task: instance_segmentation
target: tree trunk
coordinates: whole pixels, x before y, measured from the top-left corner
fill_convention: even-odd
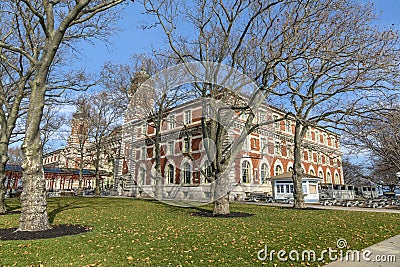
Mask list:
[[[161,125],[162,124],[158,123],[163,118],[158,118],[158,120],[155,124],[155,138],[154,136],[155,142],[155,173],[156,171],[155,178],[155,187],[154,198],[158,200],[162,200],[163,196],[163,192],[161,168],[161,151],[160,147],[161,139]]]
[[[80,157],[79,172],[79,177],[78,190],[77,195],[80,196],[81,196],[82,192],[83,178],[83,159],[84,161],[83,157],[82,148],[81,150],[80,155],[81,159]]]
[[[96,197],[100,197],[100,174],[99,170],[100,158],[100,153],[101,152],[97,151],[95,166],[95,184],[96,182],[95,189],[95,195]]]
[[[95,191],[95,195],[96,197],[100,197],[101,196],[100,192],[101,194],[100,182],[101,184],[100,174],[98,170],[96,170],[95,183],[96,181]]]
[[[0,213],[4,213],[8,210],[6,210],[5,199],[6,187],[5,189],[6,172],[5,168],[6,164],[6,161],[3,161],[3,158],[7,158],[2,156],[1,154],[0,171]]]
[[[222,215],[229,214],[230,212],[229,198],[227,194],[228,190],[227,185],[228,187],[228,180],[226,175],[221,176],[215,180],[214,195],[214,207],[213,214],[216,215]]]
[[[16,231],[39,231],[46,230],[51,228],[48,218],[47,211],[47,206],[45,186],[45,180],[43,168],[42,154],[43,154],[41,137],[40,132],[40,124],[43,113],[46,75],[39,75],[32,83],[32,89],[26,125],[26,131],[24,140],[21,148],[24,156],[24,160],[22,165],[23,173],[23,191],[21,195],[21,214],[19,227]]]
[[[229,202],[228,195],[226,195],[214,201],[214,207],[213,214],[216,215],[221,215],[230,214],[230,207]]]
[[[79,173],[79,177],[78,188],[77,195],[80,196],[82,195],[82,191],[83,179],[82,171],[81,169]]]
[[[0,213],[5,213],[6,211],[5,199],[6,187],[5,189],[6,172],[5,168],[8,160],[8,145],[5,143],[1,144],[0,145]]]
[[[296,120],[295,130],[294,143],[294,161],[293,176],[292,176],[294,187],[294,208],[299,209],[304,209],[305,207],[303,191],[302,186],[303,171],[301,166],[302,160],[302,155],[301,157],[302,149],[302,145],[303,133],[302,128],[303,129],[302,125]]]
[[[47,213],[47,205],[45,187],[45,180],[42,163],[42,147],[39,129],[38,126],[36,134],[27,131],[22,148],[25,158],[22,166],[23,170],[23,191],[21,195],[21,212],[20,223],[18,231],[38,231],[51,229]],[[40,122],[39,118],[37,124],[41,123]]]

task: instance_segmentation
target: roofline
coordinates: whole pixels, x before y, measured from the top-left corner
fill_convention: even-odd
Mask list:
[[[194,103],[199,100],[200,97],[197,98],[170,108],[165,110],[164,114],[165,113],[168,114],[172,112],[173,110],[182,108],[183,107],[188,106]],[[269,108],[279,113],[283,116],[286,114],[285,111],[282,110],[277,107],[267,103],[263,102],[262,105],[262,107]],[[322,130],[330,133],[331,134],[337,136],[335,137],[340,137],[341,135],[323,127],[323,126],[318,125],[316,126],[312,126],[316,129]],[[136,120],[132,120],[125,123],[128,123],[136,121],[143,121],[143,119],[139,119],[139,118]],[[247,96],[242,93],[237,93],[241,96],[247,98],[249,98],[249,96]],[[290,115],[288,116],[294,119],[293,115]]]

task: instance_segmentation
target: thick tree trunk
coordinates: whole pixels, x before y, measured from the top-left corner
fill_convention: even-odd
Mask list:
[[[21,195],[21,214],[18,231],[39,231],[46,230],[51,228],[48,218],[47,211],[47,206],[45,186],[45,180],[42,161],[42,156],[43,152],[40,131],[40,124],[43,112],[44,102],[44,98],[46,87],[45,83],[47,74],[38,75],[32,83],[32,89],[26,125],[26,131],[24,141],[21,148],[24,156],[24,160],[22,165],[23,171],[23,191]]]
[[[21,216],[19,222],[20,222],[18,231],[39,231],[51,229],[47,213],[47,206],[45,186],[45,180],[42,163],[42,148],[39,128],[38,126],[36,134],[31,134],[27,131],[22,148],[25,157],[23,165],[23,191],[21,195]]]
[[[229,202],[228,195],[226,195],[214,201],[214,207],[213,214],[216,215],[221,215],[230,214],[230,207]]]
[[[296,122],[295,130],[294,143],[294,161],[293,176],[292,176],[294,187],[294,208],[298,209],[302,209],[305,208],[304,198],[302,186],[303,171],[301,166],[302,160],[302,155],[301,157],[302,149],[302,142],[303,136],[302,125],[298,122]]]
[[[214,195],[214,207],[213,214],[216,215],[223,215],[228,214],[230,213],[230,209],[229,198],[227,194],[228,190],[227,185],[228,187],[228,177],[225,177],[225,175],[221,176],[215,180]]]

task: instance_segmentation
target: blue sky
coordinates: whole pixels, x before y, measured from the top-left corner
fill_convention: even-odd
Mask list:
[[[107,45],[102,42],[97,42],[93,45],[89,44],[84,45],[82,49],[82,56],[76,64],[77,69],[81,67],[95,73],[99,71],[101,66],[107,61],[111,61],[115,63],[127,63],[132,54],[139,53],[149,53],[152,46],[156,47],[160,46],[164,39],[163,33],[158,29],[142,30],[140,26],[145,20],[146,16],[142,14],[144,10],[139,3],[134,3],[124,10],[123,17],[119,24],[123,30],[110,38],[112,45]],[[391,26],[393,23],[395,28],[400,29],[400,0],[360,0],[366,3],[373,2],[378,12],[381,11],[379,16],[381,24],[385,26]]]

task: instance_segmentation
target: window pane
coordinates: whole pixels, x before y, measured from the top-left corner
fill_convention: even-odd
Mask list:
[[[247,161],[243,161],[242,166],[242,182],[245,183],[249,183],[250,181],[250,163]]]

